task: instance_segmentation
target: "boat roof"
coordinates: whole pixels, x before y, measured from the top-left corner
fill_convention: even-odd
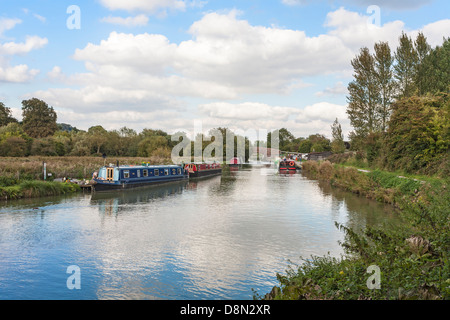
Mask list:
[[[117,166],[114,165],[110,166],[105,166],[102,168],[109,168],[128,169],[139,169],[158,168],[180,168],[180,165],[138,165],[123,165]]]

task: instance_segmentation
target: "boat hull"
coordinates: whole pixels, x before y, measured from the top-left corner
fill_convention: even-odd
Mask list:
[[[192,172],[189,173],[189,178],[191,179],[195,179],[204,178],[212,176],[221,175],[222,173],[222,168],[217,168],[219,169],[213,169],[196,171]]]
[[[92,190],[96,192],[121,191],[119,190],[138,188],[164,184],[177,182],[184,181],[188,180],[188,176],[180,176],[182,177],[177,177],[162,179],[158,179],[145,181],[133,182],[115,182],[111,183],[105,182],[98,182],[92,186]]]

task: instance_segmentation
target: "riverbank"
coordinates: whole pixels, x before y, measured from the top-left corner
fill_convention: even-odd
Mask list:
[[[153,164],[167,164],[172,160],[155,157],[145,158],[124,157],[103,159],[102,157],[0,157],[0,200],[10,200],[24,198],[30,198],[59,195],[77,192],[82,189],[76,184],[53,181],[65,178],[84,180],[91,178],[93,173],[105,164],[114,163],[118,161],[122,164],[139,164],[143,162],[149,162]],[[44,162],[46,163],[46,181],[43,180]]]
[[[303,171],[313,179],[328,181],[332,186],[350,191],[365,197],[391,204],[397,208],[405,223],[394,228],[366,228],[362,230],[353,230],[336,223],[337,228],[344,232],[346,238],[341,244],[346,254],[340,258],[328,256],[303,259],[302,265],[293,265],[287,270],[285,275],[276,274],[280,285],[261,298],[270,300],[275,299],[283,300],[296,299],[347,299],[351,300],[364,299],[450,299],[450,272],[449,257],[450,247],[449,194],[448,181],[430,178],[425,181],[411,178],[401,177],[393,173],[378,170],[363,172],[357,169],[332,164],[328,161],[320,162],[303,162]],[[379,281],[368,282],[374,278],[371,266],[380,271]]]
[[[77,192],[81,191],[81,187],[77,184],[73,183],[51,182],[31,180],[29,181],[23,181],[17,184],[10,186],[0,186],[0,200],[14,200],[24,198],[32,198],[48,196],[54,196]]]

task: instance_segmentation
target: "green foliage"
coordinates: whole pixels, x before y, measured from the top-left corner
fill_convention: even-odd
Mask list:
[[[76,184],[69,183],[51,182],[40,181],[32,180],[26,180],[16,185],[8,186],[4,187],[0,186],[0,199],[17,199],[25,197],[27,198],[59,195],[76,192],[80,191],[80,187]]]
[[[48,106],[44,101],[34,98],[22,101],[23,128],[26,133],[30,136],[34,138],[42,138],[47,137],[52,135],[56,132],[58,128],[56,123],[57,115],[53,108]]]
[[[413,97],[397,101],[394,105],[394,110],[389,123],[389,128],[386,140],[386,148],[388,151],[386,154],[388,168],[394,170],[399,169],[403,169],[407,172],[426,172],[431,167],[433,167],[433,163],[442,161],[447,157],[450,144],[450,113],[450,102],[447,95],[427,97]]]
[[[344,137],[343,135],[341,126],[337,118],[336,119],[332,126],[331,125],[332,133],[331,151],[336,154],[343,153],[345,150]]]
[[[420,71],[420,76],[421,94],[431,93],[434,94],[441,92],[449,93],[450,89],[450,74],[448,70],[450,70],[450,38],[446,38],[442,45],[430,50],[428,54],[423,59]]]
[[[395,53],[396,63],[394,67],[395,72],[394,75],[397,81],[398,86],[399,90],[398,98],[405,98],[409,97],[413,95],[417,87],[415,81],[416,72],[418,60],[418,55],[416,50],[412,39],[406,35],[403,31],[399,39],[399,46]]]
[[[138,145],[138,156],[142,157],[146,157],[150,156],[158,150],[161,151],[161,149],[168,149],[168,143],[167,139],[163,136],[154,136],[152,137],[148,137],[141,141]]]
[[[311,152],[312,142],[308,139],[306,139],[301,141],[298,150],[298,152],[303,153],[309,153]]]
[[[16,119],[12,117],[12,113],[10,109],[11,108],[6,107],[1,101],[0,103],[0,127],[8,125],[8,124],[13,122],[17,122],[17,120]]]
[[[264,299],[287,300],[305,299],[310,300],[324,299],[345,300],[402,300],[406,299],[441,300],[448,300],[450,296],[449,276],[450,272],[449,256],[450,250],[450,202],[450,191],[446,182],[438,179],[432,179],[426,183],[411,179],[401,178],[392,173],[377,170],[369,173],[359,172],[355,169],[335,165],[332,174],[327,173],[333,185],[348,188],[373,198],[381,194],[395,193],[396,205],[401,208],[402,223],[397,225],[385,225],[374,228],[352,229],[336,222],[336,226],[345,234],[344,240],[340,242],[345,254],[340,258],[326,256],[320,257],[314,256],[309,259],[302,259],[301,265],[291,264],[284,275],[278,274],[279,287],[275,287],[271,292],[265,295]],[[367,281],[371,275],[367,273],[368,267],[375,265],[381,269],[380,289],[370,290],[367,286]],[[314,173],[315,178],[323,177],[323,166],[330,168],[329,164],[307,161],[304,165],[304,169]]]

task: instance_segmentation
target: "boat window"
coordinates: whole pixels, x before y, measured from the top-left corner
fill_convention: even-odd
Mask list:
[[[176,175],[176,169],[172,169],[172,175]]]
[[[164,169],[164,173],[166,176],[169,175],[169,170],[168,169]]]
[[[99,171],[98,177],[104,179],[106,179],[106,168],[101,168]]]
[[[125,171],[124,172],[124,177],[125,179],[130,177],[130,172],[131,171],[127,170]]]
[[[141,171],[139,170],[137,170],[137,176],[139,179],[141,175]]]
[[[181,173],[181,169],[179,167],[178,169],[178,175],[182,174]]]
[[[114,169],[112,168],[107,168],[106,179],[109,180],[113,180],[113,173]]]
[[[155,176],[159,176],[159,169],[155,169],[154,172]]]
[[[144,169],[143,172],[143,177],[148,177],[148,169]]]

